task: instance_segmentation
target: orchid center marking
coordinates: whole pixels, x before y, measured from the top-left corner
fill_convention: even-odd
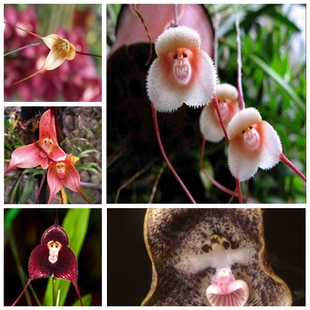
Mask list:
[[[174,51],[173,55],[174,63],[173,70],[174,68],[174,76],[179,83],[179,84],[183,85],[187,85],[190,80],[192,71],[191,66],[188,59],[188,53],[190,53],[190,51],[184,48],[179,48]]]
[[[59,252],[62,246],[60,242],[56,241],[49,241],[47,244],[49,251],[49,258],[48,256],[49,261],[53,264],[57,262],[58,258]]]
[[[256,129],[252,126],[251,126],[244,130],[242,132],[244,140],[244,141],[248,149],[252,151],[257,149],[259,147],[260,143],[260,138],[259,134]]]

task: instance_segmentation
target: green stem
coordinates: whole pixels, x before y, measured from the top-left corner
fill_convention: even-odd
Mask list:
[[[52,277],[52,292],[53,306],[56,306],[56,279],[53,275]]]

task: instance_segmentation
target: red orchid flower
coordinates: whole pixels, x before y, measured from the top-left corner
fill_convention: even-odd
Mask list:
[[[72,163],[71,157],[66,154],[65,160],[50,163],[48,172],[47,176],[47,180],[49,187],[50,191],[50,195],[48,203],[50,203],[54,195],[64,186],[75,192],[77,192],[89,203],[91,203],[85,196],[82,191],[80,185],[80,177],[78,172],[75,168]]]
[[[76,257],[73,251],[68,247],[69,243],[69,239],[67,233],[62,227],[58,225],[58,221],[56,217],[55,224],[48,228],[43,234],[41,240],[41,244],[35,247],[30,256],[28,266],[29,278],[24,289],[13,304],[14,307],[22,295],[23,295],[31,281],[35,279],[53,277],[71,281],[75,288],[81,305],[83,305],[78,286],[77,281],[78,266]]]
[[[60,148],[57,141],[57,137],[55,123],[55,116],[51,109],[48,109],[42,116],[40,120],[39,129],[39,140],[36,142],[29,145],[22,146],[13,151],[10,163],[6,170],[5,169],[5,174],[9,172],[12,168],[33,168],[39,165],[41,165],[44,170],[49,166],[50,161],[60,161],[65,159],[66,155],[64,151]]]

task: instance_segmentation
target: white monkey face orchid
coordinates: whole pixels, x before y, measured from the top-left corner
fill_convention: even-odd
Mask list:
[[[259,168],[267,170],[275,166],[281,160],[282,148],[280,139],[277,133],[269,123],[262,120],[260,113],[254,108],[246,108],[235,114],[228,126],[227,131],[230,140],[228,154],[228,161],[230,170],[233,176],[241,181],[247,180],[254,176],[258,169]]]
[[[219,109],[222,117],[223,122],[226,128],[234,115],[239,111],[238,100],[238,94],[237,89],[233,86],[229,84],[224,83],[216,85],[216,93],[219,105]],[[215,109],[213,104],[207,104],[203,109],[201,113],[200,120],[200,130],[204,137],[206,141],[213,142],[218,142],[224,137],[224,133],[221,125],[219,119],[218,115]]]
[[[158,38],[155,44],[155,50],[158,57],[153,62],[148,73],[147,80],[147,90],[148,96],[154,107],[157,111],[168,112],[176,110],[184,103],[189,106],[198,107],[202,106],[210,102],[215,92],[217,77],[214,65],[209,55],[200,49],[200,37],[197,31],[185,26],[178,26],[180,27],[170,28],[163,32]]]

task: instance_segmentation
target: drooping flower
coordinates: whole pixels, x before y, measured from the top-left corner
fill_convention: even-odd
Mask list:
[[[50,191],[50,195],[49,198],[48,203],[50,203],[54,195],[58,193],[63,186],[64,186],[73,191],[79,193],[88,203],[92,203],[85,197],[81,189],[80,182],[80,176],[78,172],[75,168],[73,164],[70,156],[66,154],[66,158],[64,160],[56,162],[50,162],[49,169],[47,175],[47,180]]]
[[[39,139],[37,142],[24,146],[22,146],[14,150],[12,154],[10,163],[6,170],[5,169],[5,174],[9,172],[12,168],[33,168],[39,165],[41,165],[43,169],[46,169],[51,161],[60,161],[65,159],[66,155],[64,151],[60,148],[57,141],[57,137],[55,123],[55,116],[51,109],[44,112],[40,120],[39,129]]]
[[[239,110],[238,103],[238,94],[237,89],[233,86],[229,84],[224,83],[216,85],[216,93],[223,122],[226,128],[233,117]],[[217,114],[213,104],[207,104],[203,109],[201,113],[200,120],[200,130],[204,137],[206,141],[214,142],[218,142],[224,137],[224,133]]]
[[[228,152],[228,162],[231,173],[236,178],[241,181],[247,180],[254,176],[258,169],[259,168],[267,170],[275,166],[281,160],[282,148],[280,139],[277,133],[269,123],[262,120],[260,113],[254,108],[250,107],[242,110],[235,114],[228,126],[227,130],[230,141]]]
[[[15,305],[26,290],[31,281],[35,279],[54,277],[70,281],[74,286],[81,304],[83,306],[77,282],[78,266],[76,257],[73,251],[68,247],[69,243],[69,239],[65,230],[60,226],[58,224],[57,217],[55,223],[44,232],[41,239],[41,244],[35,247],[30,256],[28,264],[29,279],[28,280],[25,287],[22,292],[13,304],[13,306]]]
[[[45,70],[22,82],[9,88],[9,86],[17,81],[27,77],[31,72],[36,72],[42,68],[45,62],[49,50],[45,44],[41,44],[34,47],[25,48],[5,58],[4,69],[4,92],[6,101],[11,99],[25,101],[31,101],[35,100],[46,101],[58,101],[62,99],[66,101],[101,101],[102,94],[100,73],[96,71],[96,64],[93,57],[82,56],[74,58],[74,61],[66,61],[56,69],[57,73],[53,70]],[[4,15],[5,19],[10,25],[5,24],[4,37],[5,53],[33,44],[42,43],[42,42],[33,41],[36,37],[11,26],[15,25],[21,28],[37,33],[38,25],[36,13],[32,5],[26,9],[20,11],[14,6],[8,5],[5,9]],[[88,47],[86,43],[85,30],[80,20],[73,29],[69,31],[60,27],[56,29],[54,33],[66,39],[78,49],[77,54],[82,54],[90,56],[98,56],[96,55],[88,54]]]
[[[189,106],[198,107],[202,106],[210,102],[215,93],[215,89],[217,78],[214,65],[209,55],[200,49],[200,37],[198,32],[186,26],[178,26],[180,27],[170,28],[163,32],[158,38],[155,44],[155,50],[158,57],[153,62],[148,73],[147,80],[147,90],[148,96],[154,107],[157,111],[170,112],[177,109],[184,103]]]
[[[60,66],[65,60],[71,60],[75,58],[76,52],[75,47],[67,40],[62,38],[56,34],[51,34],[45,37],[43,37],[32,32],[26,30],[22,28],[15,25],[10,25],[9,23],[5,22],[7,24],[32,35],[41,39],[50,50],[50,51],[43,65],[39,70],[32,74],[26,77],[7,86],[10,87],[26,80],[36,75],[37,74],[46,70],[53,70]]]

